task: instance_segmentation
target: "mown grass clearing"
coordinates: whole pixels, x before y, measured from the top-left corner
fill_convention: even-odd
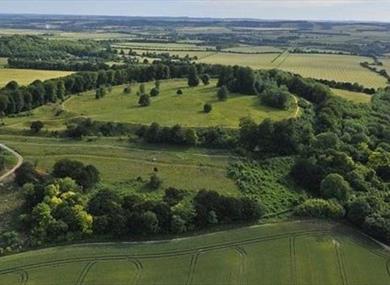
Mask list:
[[[350,91],[338,89],[332,89],[332,92],[336,95],[341,97],[347,100],[351,101],[355,103],[363,103],[367,104],[371,102],[371,100],[372,96],[364,93]]]
[[[58,285],[79,284],[206,284],[258,284],[259,280],[264,284],[331,284],[335,285],[350,284],[389,284],[390,276],[387,268],[389,261],[390,253],[375,243],[366,239],[359,233],[341,225],[319,221],[307,221],[305,222],[286,222],[225,231],[175,240],[150,243],[120,243],[86,244],[58,247],[26,252],[0,258],[0,284],[54,284]]]
[[[170,80],[161,82],[160,92],[159,96],[151,98],[152,104],[147,107],[140,107],[138,104],[138,97],[135,93],[137,92],[139,86],[134,84],[132,94],[127,95],[123,93],[123,86],[115,87],[112,92],[99,100],[95,100],[95,92],[88,92],[79,96],[73,97],[64,104],[65,110],[79,115],[86,116],[99,121],[111,121],[127,123],[144,124],[149,124],[153,122],[157,122],[165,126],[171,126],[177,124],[187,127],[199,127],[220,126],[232,128],[238,127],[240,118],[248,116],[259,122],[266,118],[278,120],[295,116],[295,107],[288,111],[280,110],[267,107],[261,104],[257,96],[247,96],[231,94],[227,101],[218,101],[216,96],[217,92],[214,81],[208,86],[201,86],[193,88],[188,88],[186,80]],[[209,114],[203,113],[203,107],[205,103],[212,103],[213,109]],[[152,88],[154,83],[147,83],[146,87],[147,93]],[[183,91],[183,95],[177,95],[176,93],[179,88]]]
[[[239,193],[234,181],[228,178],[226,169],[231,159],[229,153],[223,151],[159,146],[142,146],[128,143],[126,139],[121,140],[117,138],[104,138],[89,142],[81,141],[74,141],[48,138],[0,135],[0,141],[21,154],[25,160],[33,162],[43,171],[50,171],[56,161],[66,158],[78,160],[86,163],[95,165],[101,173],[103,183],[113,185],[119,191],[137,191],[141,194],[148,194],[150,190],[143,187],[145,183],[136,183],[136,178],[141,177],[143,181],[147,181],[156,167],[163,182],[163,189],[170,186],[193,191],[204,189],[214,190],[227,195],[235,195]]]
[[[26,85],[36,80],[44,80],[61,77],[71,74],[73,72],[59,71],[38,70],[26,69],[18,69],[2,68],[0,71],[0,87],[5,86],[8,82],[12,81],[16,81],[20,85]]]

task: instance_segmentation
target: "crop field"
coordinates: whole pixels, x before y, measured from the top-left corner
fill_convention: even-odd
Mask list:
[[[381,57],[380,61],[383,62],[383,66],[388,73],[390,73],[390,56],[382,58]]]
[[[364,93],[348,91],[346,90],[336,89],[332,89],[332,92],[336,95],[353,102],[356,103],[370,103],[371,101],[371,97],[373,96]]]
[[[350,284],[357,285],[371,284],[385,285],[390,283],[389,267],[390,261],[390,253],[375,243],[349,228],[338,224],[319,221],[306,221],[271,224],[231,230],[174,240],[141,243],[121,243],[85,244],[42,249],[0,258],[0,284],[44,285],[49,284],[63,285],[84,284],[102,285],[107,284],[117,285],[124,284],[211,284],[259,284],[259,280],[264,284],[290,284],[303,285],[307,284],[340,285]]]
[[[222,50],[225,51],[230,52],[245,53],[278,53],[283,51],[282,48],[270,46],[250,46],[240,45],[242,46],[233,47],[225,49]]]
[[[152,104],[147,107],[140,107],[138,104],[138,97],[135,92],[139,89],[137,84],[132,87],[132,94],[127,95],[123,93],[123,87],[119,86],[114,88],[112,92],[99,100],[95,100],[95,92],[88,92],[80,96],[75,96],[65,102],[64,106],[65,110],[79,115],[86,116],[99,121],[112,121],[128,123],[145,124],[149,124],[156,121],[162,125],[167,126],[171,126],[179,123],[183,126],[190,127],[197,127],[220,126],[233,128],[238,127],[240,118],[248,116],[259,122],[266,118],[277,120],[294,116],[296,112],[296,108],[287,111],[270,108],[261,104],[256,96],[230,95],[227,101],[218,101],[216,96],[217,92],[214,80],[210,85],[191,88],[187,87],[187,80],[171,80],[161,82],[160,92],[159,96],[151,98]],[[206,103],[212,103],[213,109],[209,114],[203,113],[203,105]],[[153,83],[147,83],[146,88],[147,92],[153,87]],[[177,95],[175,91],[182,89],[184,95]]]
[[[0,87],[5,85],[9,82],[13,80],[19,83],[19,85],[26,85],[38,79],[40,80],[44,80],[61,77],[71,74],[71,72],[61,71],[36,70],[26,69],[20,69],[0,68]]]
[[[179,51],[184,50],[188,50],[197,51],[195,50],[203,51],[207,49],[208,48],[213,48],[215,47],[207,46],[200,46],[195,44],[187,43],[156,43],[134,42],[124,42],[116,45],[113,45],[113,47],[120,48],[144,49],[147,50],[165,50],[167,51],[172,50]]]
[[[248,66],[257,69],[265,69],[278,68],[287,71],[299,74],[305,77],[320,79],[334,80],[344,82],[357,82],[367,87],[382,87],[386,86],[386,79],[360,66],[360,62],[369,61],[371,59],[363,57],[344,55],[316,54],[290,54],[285,52],[282,54],[242,54],[218,53],[204,58],[199,61],[206,63]]]
[[[157,146],[142,146],[128,143],[127,139],[110,138],[103,138],[88,142],[26,136],[8,135],[0,135],[0,141],[21,154],[25,160],[33,162],[43,171],[49,171],[56,161],[66,158],[78,160],[86,163],[95,165],[101,173],[103,183],[113,185],[119,191],[137,191],[141,194],[148,194],[149,190],[142,187],[145,183],[136,183],[138,176],[145,182],[156,168],[163,181],[163,188],[172,186],[183,189],[195,191],[203,189],[214,190],[229,195],[235,195],[239,194],[238,188],[232,179],[227,178],[227,166],[232,159],[228,152],[213,150]],[[150,193],[154,195],[162,193]]]

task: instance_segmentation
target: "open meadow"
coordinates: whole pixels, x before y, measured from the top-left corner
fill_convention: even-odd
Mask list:
[[[86,163],[95,165],[101,173],[103,183],[112,185],[119,191],[136,191],[140,194],[160,195],[161,191],[157,193],[144,188],[142,181],[137,181],[138,176],[145,182],[156,168],[164,183],[164,187],[175,187],[192,191],[207,189],[214,190],[229,195],[235,195],[239,194],[238,188],[232,179],[227,178],[227,167],[232,158],[228,152],[213,150],[157,146],[144,146],[136,144],[129,144],[126,138],[121,139],[115,138],[103,138],[92,141],[76,141],[37,137],[10,135],[0,135],[0,141],[21,154],[25,160],[33,162],[42,172],[50,171],[55,162],[65,158],[78,160]]]
[[[61,77],[71,74],[73,72],[61,71],[38,70],[26,69],[18,69],[4,68],[0,68],[0,87],[5,86],[8,82],[12,81],[16,81],[20,85],[26,85],[31,83],[36,80],[44,80]]]
[[[351,284],[358,285],[370,284],[381,285],[389,284],[390,280],[389,269],[390,253],[358,232],[344,225],[314,220],[303,222],[288,222],[247,227],[168,241],[137,243],[97,243],[67,246],[61,246],[12,255],[0,258],[0,284],[46,285],[51,284],[61,285],[86,284],[97,285],[110,284],[114,285],[131,284],[200,284],[204,285],[227,284],[260,284],[278,285],[289,284],[304,285],[308,284],[339,285]]]
[[[171,126],[179,123],[183,126],[188,127],[200,127],[219,126],[231,128],[238,128],[239,120],[243,117],[250,117],[259,122],[266,118],[270,118],[276,120],[292,117],[296,114],[296,107],[286,111],[272,108],[262,105],[257,96],[248,96],[231,94],[226,101],[218,101],[216,94],[218,89],[215,86],[215,80],[209,86],[201,86],[193,88],[189,88],[186,80],[170,80],[161,82],[160,95],[151,98],[151,105],[147,107],[139,107],[138,102],[139,97],[136,94],[139,88],[138,84],[133,86],[131,94],[123,94],[123,86],[114,87],[112,92],[108,94],[100,100],[95,100],[95,92],[88,92],[79,96],[75,96],[64,103],[64,107],[65,111],[71,112],[82,116],[86,116],[99,121],[111,121],[138,124],[148,124],[155,122],[165,126]],[[213,109],[209,114],[203,113],[203,107],[205,103],[212,103]],[[154,83],[148,83],[145,85],[147,93],[152,88]],[[176,93],[179,88],[183,91],[183,95],[177,95]]]

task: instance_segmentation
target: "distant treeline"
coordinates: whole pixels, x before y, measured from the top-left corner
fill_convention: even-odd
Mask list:
[[[8,67],[13,68],[35,69],[52,70],[78,71],[90,71],[107,70],[111,67],[103,62],[94,61],[96,62],[86,61],[79,61],[57,60],[34,60],[23,58],[8,58]]]

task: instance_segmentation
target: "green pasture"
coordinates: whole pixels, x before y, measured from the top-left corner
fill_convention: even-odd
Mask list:
[[[249,116],[259,122],[266,118],[277,120],[294,116],[296,109],[294,108],[288,111],[275,109],[262,105],[257,96],[247,96],[235,94],[231,94],[227,101],[222,102],[217,100],[217,89],[213,80],[210,85],[206,86],[201,85],[194,88],[188,88],[186,80],[171,80],[161,82],[160,91],[160,96],[150,98],[152,102],[149,107],[140,107],[138,104],[138,97],[136,93],[139,87],[137,84],[133,85],[131,94],[123,94],[123,86],[114,87],[113,91],[100,100],[95,100],[95,92],[88,92],[79,96],[75,96],[65,102],[64,106],[65,110],[79,115],[86,116],[99,121],[111,121],[127,123],[144,124],[149,124],[153,122],[157,122],[165,126],[171,126],[179,123],[183,126],[188,127],[201,127],[218,126],[234,128],[238,126],[240,118]],[[209,114],[203,113],[203,105],[206,103],[212,103],[213,109]],[[147,83],[146,87],[147,93],[152,88],[154,83]],[[184,95],[176,95],[177,89],[182,89]]]
[[[73,72],[59,71],[38,70],[26,69],[18,69],[4,68],[0,68],[0,87],[5,86],[8,82],[12,81],[16,81],[20,85],[26,85],[31,83],[36,80],[44,80],[61,77],[71,74]]]
[[[347,226],[315,220],[303,222],[288,222],[235,229],[174,240],[139,243],[99,243],[64,246],[31,251],[0,258],[0,284],[48,285],[89,284],[97,285],[148,284],[200,284],[204,285],[227,284],[262,284],[283,285],[291,284],[304,285],[308,284],[339,285],[351,284],[356,285],[385,285],[390,283],[389,267],[390,253],[377,244]]]
[[[363,93],[350,91],[346,90],[338,89],[332,89],[332,92],[336,95],[353,102],[356,103],[370,103],[371,101],[371,97],[373,96]]]
[[[21,154],[25,160],[34,163],[41,171],[50,171],[55,162],[65,158],[78,160],[96,166],[101,173],[103,184],[110,184],[120,192],[137,191],[141,194],[149,194],[149,189],[142,187],[145,183],[136,183],[138,176],[143,181],[147,181],[156,168],[159,176],[163,181],[163,188],[172,187],[194,191],[203,189],[214,190],[227,195],[238,195],[239,191],[233,180],[227,177],[227,166],[232,159],[229,153],[215,150],[157,146],[147,146],[129,143],[126,138],[103,138],[90,141],[76,141],[61,139],[11,135],[0,135],[0,141]],[[154,192],[150,194],[162,194]]]

